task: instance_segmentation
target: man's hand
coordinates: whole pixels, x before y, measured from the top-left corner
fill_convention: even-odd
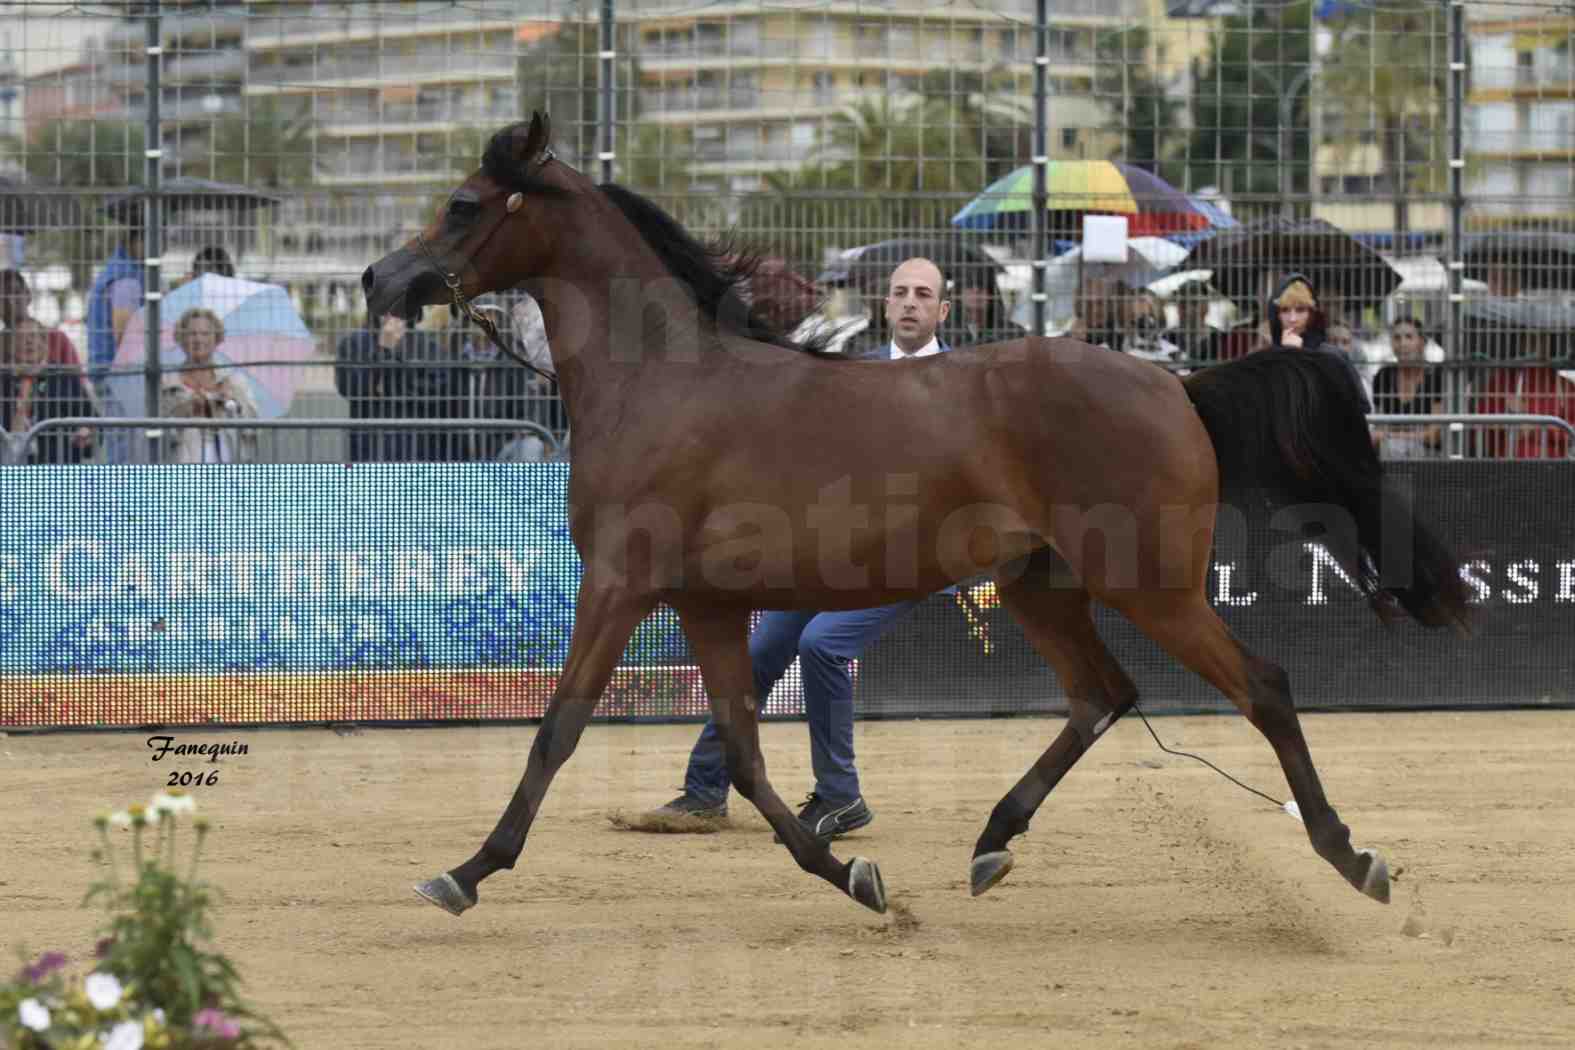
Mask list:
[[[92,447],[93,441],[93,433],[91,429],[87,427],[79,427],[73,434],[73,444],[77,449],[86,450]]]
[[[1289,348],[1302,348],[1304,344],[1300,334],[1296,331],[1291,330],[1283,332],[1281,340],[1282,346]]]

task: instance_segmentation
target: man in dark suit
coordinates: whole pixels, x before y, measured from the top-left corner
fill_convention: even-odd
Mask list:
[[[799,813],[799,820],[814,836],[829,840],[871,823],[874,814],[863,798],[854,761],[854,707],[850,664],[872,642],[918,605],[922,598],[869,609],[817,613],[812,611],[768,611],[748,641],[757,696],[763,701],[797,658],[800,664],[811,743],[815,786]],[[951,310],[942,273],[930,259],[914,258],[899,264],[890,277],[883,312],[890,338],[869,340],[844,352],[852,359],[902,361],[930,356],[950,350],[935,334]],[[726,817],[729,786],[722,735],[713,721],[706,724],[689,759],[683,794],[648,816],[679,815],[711,819]]]
[[[411,330],[403,318],[391,314],[370,319],[367,328],[348,333],[338,343],[335,373],[336,388],[349,404],[351,419],[379,419],[456,418],[450,372],[455,370],[443,367],[435,340],[427,333]],[[388,462],[443,459],[450,434],[439,432],[356,430],[350,434],[350,458],[352,462]]]
[[[883,304],[884,325],[875,323],[850,341],[843,352],[851,360],[901,360],[928,356],[952,349],[939,335],[939,329],[950,315],[951,303],[945,296],[945,284],[940,269],[928,259],[914,258],[903,262],[892,272]]]

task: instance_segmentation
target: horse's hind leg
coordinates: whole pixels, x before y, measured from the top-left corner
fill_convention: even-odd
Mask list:
[[[756,693],[748,649],[748,609],[688,606],[678,609],[682,626],[700,667],[716,721],[723,737],[728,771],[733,787],[762,813],[802,869],[823,878],[865,906],[883,914],[886,910],[886,895],[877,865],[859,856],[846,863],[838,862],[827,844],[810,833],[770,785],[759,741]]]
[[[1332,865],[1355,887],[1381,903],[1389,901],[1390,886],[1387,865],[1374,851],[1352,849],[1349,831],[1326,799],[1301,728],[1284,670],[1249,653],[1215,614],[1201,590],[1115,593],[1111,602],[1141,630],[1189,668],[1202,676],[1228,697],[1269,742],[1279,759],[1315,851]]]
[[[593,573],[587,571],[578,594],[575,621],[564,669],[536,734],[524,774],[500,820],[479,851],[465,863],[416,887],[417,893],[456,916],[476,903],[478,882],[499,870],[513,868],[524,846],[527,835],[555,773],[572,754],[634,630],[655,604],[650,598],[619,588],[597,587],[592,581]]]
[[[1073,581],[1063,580],[1063,586],[1048,585],[1034,572],[996,583],[1003,603],[1021,627],[1031,644],[1055,669],[1068,696],[1069,719],[1054,741],[996,806],[976,844],[970,871],[971,892],[976,896],[996,885],[1010,870],[1013,858],[1007,846],[1011,838],[1026,831],[1031,819],[1051,791],[1095,741],[1131,707],[1137,695],[1137,689],[1098,637],[1091,618],[1089,593]]]

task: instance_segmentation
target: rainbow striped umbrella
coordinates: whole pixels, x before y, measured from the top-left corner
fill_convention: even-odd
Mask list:
[[[1047,214],[1066,217],[1062,221],[1052,220],[1050,229],[1060,234],[1069,231],[1084,213],[1128,215],[1128,236],[1171,236],[1233,226],[1235,221],[1216,206],[1189,195],[1150,172],[1128,164],[1102,160],[1052,161],[1047,167]],[[1029,227],[1033,187],[1033,167],[1024,165],[990,185],[951,219],[953,226],[971,229],[1024,231]]]

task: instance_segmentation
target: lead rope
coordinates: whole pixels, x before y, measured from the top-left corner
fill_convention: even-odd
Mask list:
[[[1135,700],[1132,708],[1138,715],[1161,751],[1177,756],[1190,758],[1201,763],[1242,789],[1267,801],[1297,819],[1302,820],[1299,808],[1293,800],[1282,802],[1264,792],[1250,786],[1216,766],[1208,760],[1195,754],[1170,748],[1163,743]]]

